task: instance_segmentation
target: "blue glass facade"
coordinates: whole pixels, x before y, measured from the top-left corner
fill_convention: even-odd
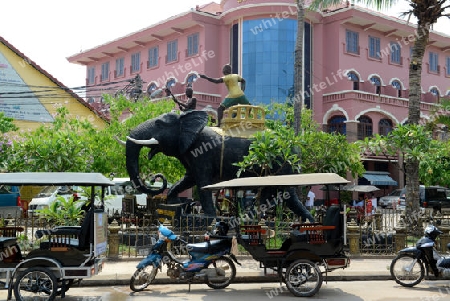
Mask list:
[[[294,80],[294,53],[296,40],[297,24],[297,20],[285,19],[281,20],[275,19],[257,19],[243,21],[242,40],[242,75],[246,81],[246,88],[245,92],[247,97],[252,104],[268,104],[272,101],[281,102],[285,102],[289,94],[292,93]]]

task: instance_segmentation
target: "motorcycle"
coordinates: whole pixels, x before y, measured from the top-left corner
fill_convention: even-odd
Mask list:
[[[392,260],[390,267],[390,273],[397,283],[405,287],[412,287],[420,283],[425,278],[425,272],[427,276],[431,273],[434,275],[436,280],[441,279],[450,279],[450,257],[444,257],[439,254],[435,247],[437,237],[444,232],[441,232],[435,225],[428,225],[424,231],[424,236],[418,240],[415,247],[408,247],[400,250],[398,255]],[[450,251],[450,243],[446,245]]]
[[[158,272],[162,272],[163,265],[167,266],[167,275],[172,279],[189,282],[189,292],[191,282],[202,282],[214,289],[222,289],[227,287],[234,279],[236,275],[236,268],[234,262],[240,265],[235,256],[231,252],[233,238],[226,236],[229,228],[225,222],[218,222],[215,226],[212,235],[205,235],[205,242],[199,243],[187,243],[169,229],[161,224],[158,228],[159,239],[153,246],[149,255],[138,264],[134,273],[130,281],[130,289],[135,292],[141,291],[148,287],[155,279]],[[182,242],[186,248],[189,258],[185,260],[178,259],[168,248],[168,242]]]

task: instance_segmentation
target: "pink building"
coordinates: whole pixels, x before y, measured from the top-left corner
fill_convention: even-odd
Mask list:
[[[112,93],[125,85],[127,80],[139,74],[145,82],[144,89],[148,94],[175,82],[174,93],[183,94],[185,86],[196,79],[201,73],[220,78],[222,66],[227,63],[231,64],[234,72],[242,75],[247,81],[246,96],[254,104],[268,104],[272,102],[285,102],[293,97],[294,70],[293,66],[297,24],[296,6],[292,0],[251,0],[246,1],[222,0],[220,4],[213,2],[180,14],[143,29],[68,58],[70,62],[86,66],[87,98],[89,102],[100,101],[102,93]],[[320,13],[307,11],[305,24],[304,77],[304,103],[314,111],[314,118],[327,131],[336,131],[346,134],[350,142],[375,134],[387,134],[395,125],[406,121],[408,112],[408,71],[410,60],[411,47],[417,34],[414,24],[370,10],[345,3],[342,7]],[[421,116],[426,120],[440,98],[450,95],[448,82],[450,75],[450,36],[432,31],[423,62]],[[226,94],[225,85],[216,85],[200,78],[193,85],[199,108],[210,105],[216,108]],[[402,185],[402,177],[381,160],[372,160],[367,163],[366,169],[388,172]]]

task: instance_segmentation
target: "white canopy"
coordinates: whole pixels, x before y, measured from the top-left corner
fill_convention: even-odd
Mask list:
[[[210,190],[227,188],[248,187],[277,186],[296,186],[317,185],[346,184],[350,182],[344,178],[334,173],[313,173],[309,174],[303,174],[283,175],[260,177],[255,177],[237,178],[232,180],[220,182],[215,184],[204,186],[203,189],[212,189]]]

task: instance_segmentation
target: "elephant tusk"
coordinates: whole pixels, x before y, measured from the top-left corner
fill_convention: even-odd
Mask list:
[[[159,141],[153,138],[146,140],[140,140],[134,139],[128,136],[127,135],[127,140],[129,140],[134,143],[136,144],[145,145],[154,145],[159,144]]]
[[[125,146],[126,144],[126,142],[122,140],[121,140],[116,136],[112,137],[121,145]]]

